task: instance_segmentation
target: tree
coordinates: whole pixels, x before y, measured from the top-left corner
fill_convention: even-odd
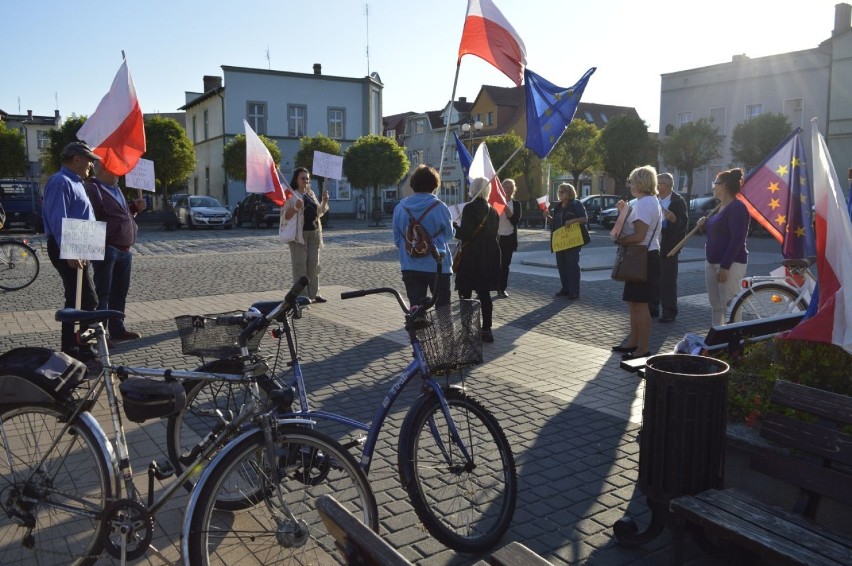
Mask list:
[[[156,180],[162,188],[164,199],[168,199],[168,186],[186,181],[195,168],[196,160],[192,143],[187,136],[185,129],[174,119],[156,115],[145,119],[146,144],[147,148],[143,158],[153,161]]]
[[[514,153],[525,144],[522,138],[513,132],[495,136],[490,136],[484,139],[484,143],[486,143],[492,163],[495,169],[501,168],[499,175],[502,178],[516,178],[524,174],[524,149],[517,153]],[[511,161],[507,163],[507,160],[512,157]]]
[[[601,167],[601,158],[597,144],[601,134],[600,130],[593,124],[589,123],[582,119],[574,119],[568,126],[565,132],[551,152],[547,159],[556,169],[569,172],[573,178],[575,188],[579,189],[579,180],[581,175]]]
[[[246,178],[246,140],[245,135],[239,134],[229,143],[224,147],[224,169],[227,175],[232,179],[245,182]],[[282,156],[280,150],[275,142],[263,135],[258,135],[259,138],[270,153],[272,159],[275,164],[280,164]]]
[[[313,176],[317,181],[321,191],[323,186],[325,178],[318,175],[313,175],[313,164],[314,152],[318,151],[332,155],[339,156],[341,153],[341,145],[337,141],[318,133],[316,137],[312,138],[307,136],[300,138],[300,148],[296,154],[294,161],[296,167],[304,167],[311,171]],[[323,222],[327,218],[323,216]]]
[[[767,113],[763,114],[737,125],[732,132],[731,153],[735,163],[742,164],[747,171],[761,163],[793,129],[792,125],[786,116],[782,114]]]
[[[42,150],[41,158],[43,171],[51,175],[60,169],[61,165],[60,156],[63,148],[68,144],[78,140],[76,134],[85,122],[87,118],[86,116],[79,116],[72,114],[60,127],[49,132],[50,143],[47,148]]]
[[[372,134],[360,138],[345,151],[343,163],[343,171],[352,186],[361,189],[373,188],[373,218],[378,226],[381,218],[380,200],[378,194],[380,186],[394,185],[402,179],[409,170],[410,164],[403,148],[392,139],[378,135]]]
[[[0,121],[0,177],[17,177],[25,175],[27,164],[27,157],[24,137],[20,132],[8,128],[4,122]]]
[[[683,124],[679,129],[675,130],[661,142],[660,147],[661,156],[666,164],[686,172],[687,178],[687,201],[691,201],[694,185],[694,171],[721,157],[720,149],[724,136],[719,134],[716,126],[706,119],[702,119],[696,122]]]
[[[627,194],[627,180],[631,171],[638,166],[655,162],[656,147],[648,134],[647,124],[637,116],[619,116],[612,119],[604,129],[601,134],[598,145],[604,170],[616,180],[616,194]]]

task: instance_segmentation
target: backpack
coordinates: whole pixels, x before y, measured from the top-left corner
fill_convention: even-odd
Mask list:
[[[409,256],[416,258],[426,257],[429,253],[429,249],[432,243],[432,238],[421,224],[422,221],[429,212],[441,202],[436,201],[429,205],[418,218],[415,218],[409,209],[403,207],[408,215],[410,220],[405,232],[405,249]]]

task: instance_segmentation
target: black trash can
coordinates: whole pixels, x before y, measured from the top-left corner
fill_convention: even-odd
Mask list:
[[[724,362],[708,357],[677,354],[650,356],[645,367],[645,393],[642,427],[639,440],[640,446],[638,487],[645,496],[653,512],[652,523],[646,531],[638,533],[635,524],[627,517],[615,525],[615,534],[619,543],[626,545],[642,544],[656,537],[662,530],[670,501],[678,496],[696,494],[709,489],[723,487],[727,410],[727,386],[730,367]]]

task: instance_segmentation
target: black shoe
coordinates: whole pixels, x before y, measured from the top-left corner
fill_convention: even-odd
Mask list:
[[[133,331],[129,331],[125,329],[121,331],[113,333],[110,333],[110,339],[114,341],[120,341],[137,339],[141,338],[141,334]]]
[[[632,347],[627,347],[619,345],[618,345],[611,347],[611,351],[619,353],[630,353],[635,352],[637,348],[636,346]]]
[[[561,290],[559,292],[555,293],[555,296],[568,296],[569,293],[567,291]]]
[[[566,294],[566,298],[570,300],[574,300],[579,299],[579,293],[570,292]]]
[[[500,290],[502,291],[498,291],[498,296],[502,298],[508,298],[508,295],[506,291],[504,290]]]
[[[483,342],[493,343],[494,342],[494,338],[491,330],[489,329],[483,329],[481,332],[481,338]]]
[[[622,355],[622,360],[626,361],[629,360],[641,358],[645,358],[654,355],[649,351],[643,354],[636,354],[635,352],[631,353],[626,353]]]
[[[675,321],[675,317],[662,316],[659,320],[660,323],[671,323]]]
[[[657,312],[651,311],[650,314],[651,318],[658,318],[659,316],[659,312]]]
[[[326,303],[327,301],[327,299],[326,299],[321,296],[317,294],[314,298],[312,302],[315,303]]]

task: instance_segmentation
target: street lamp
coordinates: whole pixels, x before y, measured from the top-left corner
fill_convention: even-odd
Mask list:
[[[462,124],[461,128],[463,132],[469,134],[469,144],[470,148],[469,151],[473,153],[473,137],[474,131],[479,132],[483,126],[483,122],[479,120],[474,121],[476,122],[469,122]]]

